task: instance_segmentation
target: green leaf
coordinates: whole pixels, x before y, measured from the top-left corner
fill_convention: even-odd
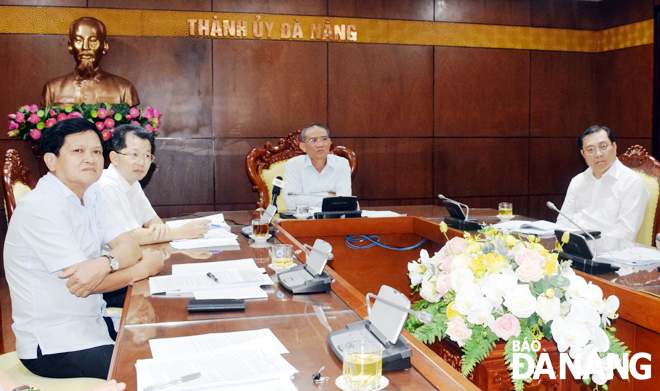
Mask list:
[[[498,338],[491,330],[480,325],[475,325],[473,329],[471,338],[467,339],[465,344],[462,349],[464,354],[462,358],[462,374],[467,377],[479,363],[485,359],[492,351]]]

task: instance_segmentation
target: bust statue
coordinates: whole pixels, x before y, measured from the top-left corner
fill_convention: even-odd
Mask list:
[[[70,105],[78,103],[94,104],[99,103],[116,103],[125,102],[134,107],[140,103],[137,92],[132,83],[125,79],[102,70],[100,64],[103,55],[107,53],[109,46],[106,40],[106,26],[100,21],[91,17],[83,17],[76,20],[71,24],[69,32],[68,50],[76,62],[76,66],[73,72],[49,81],[43,86],[42,105]]]

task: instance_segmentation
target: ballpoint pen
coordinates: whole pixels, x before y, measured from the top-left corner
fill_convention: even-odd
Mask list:
[[[213,273],[209,272],[207,273],[207,277],[208,277],[214,281],[214,282],[219,283],[218,279],[217,279]]]
[[[149,386],[143,389],[143,391],[151,391],[167,387],[178,384],[197,379],[202,376],[200,372],[195,373],[183,376],[171,381]]]

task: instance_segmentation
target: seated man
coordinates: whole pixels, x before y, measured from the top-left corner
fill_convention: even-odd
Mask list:
[[[207,231],[210,220],[200,220],[191,222],[173,230],[159,218],[151,205],[138,181],[145,177],[153,160],[154,140],[153,135],[140,126],[125,124],[117,127],[111,137],[112,150],[109,155],[111,163],[108,169],[104,170],[100,180],[94,186],[98,187],[112,212],[123,226],[140,245],[163,242],[168,242],[172,240],[202,238]]]
[[[642,179],[618,160],[614,134],[609,128],[601,126],[592,126],[583,132],[578,141],[580,151],[589,168],[576,176],[571,181],[561,210],[577,224],[586,230],[601,231],[602,235],[630,241],[634,241],[642,223],[645,211],[650,195]],[[557,223],[568,228],[576,227],[560,214]]]
[[[75,118],[58,123],[42,135],[41,146],[49,173],[40,179],[35,189],[20,199],[9,225],[4,248],[5,271],[12,302],[13,330],[15,334],[18,357],[30,371],[41,376],[61,378],[74,377],[93,377],[105,379],[108,373],[116,335],[112,320],[106,316],[106,304],[100,292],[114,291],[138,280],[159,272],[163,265],[163,256],[158,252],[144,252],[143,259],[139,246],[117,221],[98,191],[90,186],[100,178],[103,165],[103,154],[100,132],[87,120]],[[111,249],[109,255],[101,256],[102,246],[107,244]]]
[[[285,187],[283,193],[288,210],[295,210],[298,203],[302,203],[308,206],[321,206],[324,198],[330,196],[351,196],[351,173],[348,160],[330,153],[331,142],[328,128],[321,124],[313,123],[304,128],[301,132],[301,139],[300,148],[307,154],[294,157],[286,162],[284,177]],[[288,192],[301,193],[301,195],[289,195]]]

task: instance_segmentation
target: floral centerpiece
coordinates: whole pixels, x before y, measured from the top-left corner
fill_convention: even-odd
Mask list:
[[[9,114],[9,129],[8,136],[13,137],[20,137],[25,140],[29,137],[34,140],[40,139],[42,133],[60,121],[71,118],[84,118],[95,124],[96,128],[102,133],[104,149],[109,150],[109,139],[116,126],[129,123],[141,126],[156,136],[160,133],[159,128],[161,124],[161,113],[157,110],[150,107],[142,109],[131,107],[126,103],[111,104],[107,103],[87,104],[83,103],[74,105],[54,106],[48,106],[41,109],[35,104],[21,106],[16,113]]]
[[[465,233],[464,237],[454,237],[431,258],[426,250],[422,250],[419,259],[408,264],[409,275],[414,292],[418,291],[423,299],[413,304],[413,309],[426,311],[434,316],[434,323],[424,324],[412,316],[408,320],[405,327],[422,342],[429,343],[448,337],[459,345],[464,353],[461,363],[462,374],[466,376],[491,353],[498,339],[507,341],[504,352],[505,362],[512,370],[513,346],[530,346],[535,340],[554,339],[560,352],[570,351],[570,357],[582,366],[582,374],[592,374],[591,378],[583,380],[587,385],[592,381],[601,386],[608,380],[587,371],[584,356],[597,352],[604,366],[606,353],[614,353],[621,359],[628,350],[614,335],[615,329],[610,326],[610,320],[618,317],[619,300],[615,295],[604,299],[600,288],[574,273],[569,262],[558,263],[557,254],[546,250],[533,235],[525,240],[489,226],[475,236]],[[523,381],[531,381],[531,378],[515,380],[511,377],[516,390],[523,390]],[[537,363],[536,353],[529,349],[516,352],[528,354],[531,362]],[[447,226],[443,221],[440,228],[447,238]]]

